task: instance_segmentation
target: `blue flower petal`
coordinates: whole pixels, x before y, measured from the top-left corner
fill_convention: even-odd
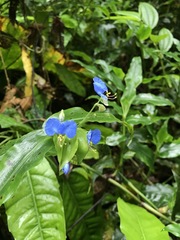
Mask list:
[[[93,129],[95,130],[90,130],[87,134],[88,145],[89,144],[92,142],[94,144],[96,144],[100,141],[101,137],[101,131],[98,129]]]
[[[69,172],[70,170],[70,163],[68,163],[70,162],[66,163],[62,169],[62,170],[66,176]]]
[[[100,78],[96,77],[94,77],[93,80],[94,89],[96,93],[100,96],[105,99],[107,99],[107,96],[103,93],[108,92],[108,89],[106,85]]]
[[[63,127],[64,127],[63,131],[65,131],[61,134],[67,134],[65,135],[69,138],[73,138],[76,134],[77,129],[77,125],[76,122],[72,121],[74,120],[69,120],[64,122],[63,123]]]
[[[49,136],[54,136],[52,135],[57,134],[59,133],[59,129],[61,124],[60,120],[57,118],[50,118],[45,122],[44,129],[45,133]]]

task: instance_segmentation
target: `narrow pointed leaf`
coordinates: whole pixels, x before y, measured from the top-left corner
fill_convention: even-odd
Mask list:
[[[118,211],[120,218],[120,228],[126,238],[126,240],[138,240],[142,239],[145,240],[158,240],[162,239],[165,240],[169,240],[168,232],[162,231],[165,226],[153,215],[148,212],[144,209],[138,206],[124,202],[121,198],[118,198],[118,202],[117,203],[118,207]]]
[[[7,201],[5,205],[6,211],[8,218],[8,226],[15,239],[22,240],[26,239],[31,240],[39,239],[64,240],[66,239],[65,228],[64,212],[63,208],[63,204],[59,190],[59,186],[55,175],[49,164],[46,159],[43,159],[40,164],[25,173],[19,185],[12,198]]]
[[[123,112],[123,116],[125,119],[129,111],[130,107],[136,96],[136,89],[142,81],[142,73],[141,58],[139,57],[134,57],[131,62],[130,67],[127,74],[125,78],[126,86],[124,90],[123,94],[120,101],[121,101],[122,108]]]

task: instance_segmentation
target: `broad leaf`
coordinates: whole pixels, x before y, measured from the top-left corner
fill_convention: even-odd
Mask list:
[[[169,232],[178,237],[180,237],[180,224],[172,223],[174,224],[170,224],[166,226],[163,230],[165,230]]]
[[[139,13],[143,22],[152,29],[157,25],[159,18],[158,13],[154,7],[148,3],[145,2],[141,2],[139,5]]]
[[[70,173],[69,178],[65,179],[65,178],[61,179],[61,189],[65,212],[65,216],[67,225],[67,234],[71,239],[75,240],[84,239],[89,240],[93,239],[100,240],[102,239],[100,230],[99,219],[95,214],[94,208],[91,209],[93,202],[93,194],[90,188],[90,184],[89,182],[87,173],[80,168],[76,168]]]
[[[124,119],[125,119],[129,111],[130,107],[134,100],[136,95],[136,89],[138,86],[142,81],[142,73],[141,58],[139,57],[134,57],[132,60],[130,67],[127,74],[125,78],[126,86],[124,90],[123,94],[120,101],[122,106],[123,114]]]
[[[71,120],[71,119],[77,122],[77,123],[86,122],[96,122],[103,123],[122,122],[117,118],[113,115],[113,114],[105,112],[93,112],[89,114],[89,113],[82,108],[78,107],[74,107],[66,110],[64,110],[65,116],[65,120]],[[51,115],[58,118],[59,114],[59,113],[58,113]]]
[[[159,41],[159,48],[164,51],[167,52],[168,52],[171,47],[172,47],[173,43],[173,36],[172,34],[168,29],[164,28],[160,30],[159,34],[160,36],[164,36],[164,38]]]
[[[166,117],[162,116],[144,116],[141,114],[137,114],[135,115],[131,115],[127,117],[127,123],[130,124],[136,125],[140,124],[145,125],[149,125],[153,123],[157,122],[161,120],[166,120],[170,118],[170,116]]]
[[[142,94],[138,94],[135,99],[133,103],[134,104],[138,105],[141,104],[151,104],[157,106],[173,106],[173,103],[168,99],[161,96],[157,96],[153,94],[149,93],[140,93]]]
[[[139,239],[148,240],[158,240],[162,239],[165,240],[169,240],[169,237],[167,232],[161,230],[165,227],[155,216],[148,212],[144,209],[138,206],[124,202],[121,198],[118,198],[117,204],[118,206],[118,210],[120,218],[120,228],[126,238],[126,240],[141,240]]]
[[[180,143],[176,142],[178,143],[175,142],[174,143],[166,144],[165,144],[160,148],[159,153],[159,157],[164,158],[174,158],[180,156]]]
[[[59,190],[59,186],[55,175],[49,164],[46,159],[43,159],[39,165],[26,172],[23,177],[17,189],[12,198],[7,201],[5,205],[6,211],[8,218],[8,223],[9,229],[13,235],[15,239],[22,240],[26,239],[30,240],[39,239],[64,240],[66,239],[65,228],[65,222],[64,215],[63,204]]]
[[[153,170],[154,160],[154,155],[152,150],[147,145],[143,144],[142,145],[139,141],[138,143],[138,139],[133,139],[133,140],[129,146],[129,148],[130,150],[135,152],[135,154],[136,158],[137,158],[142,162],[146,164],[151,170]]]
[[[42,130],[37,130],[31,132],[27,134],[22,137],[2,155],[0,157],[0,177],[1,175],[0,182],[0,204],[6,201],[13,193],[16,189],[24,173],[31,168],[39,163],[48,151],[52,150],[54,145],[51,137],[46,137]]]

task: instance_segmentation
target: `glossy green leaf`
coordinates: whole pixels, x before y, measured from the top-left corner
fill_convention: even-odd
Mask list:
[[[121,121],[112,114],[107,112],[95,112],[89,113],[82,108],[78,107],[74,107],[66,110],[64,110],[65,116],[65,120],[69,120],[71,119],[75,121],[79,124],[81,124],[82,120],[85,124],[85,122],[94,122],[105,123],[120,122],[121,124]],[[57,117],[59,116],[59,113],[55,113],[57,114],[53,114],[52,116]]]
[[[65,26],[65,27],[70,28],[75,28],[79,25],[78,24],[77,20],[73,18],[69,15],[65,14],[61,15],[61,17],[62,21]]]
[[[146,185],[144,191],[143,191],[146,197],[159,208],[162,207],[167,206],[173,201],[174,191],[173,187],[172,186],[167,184],[162,184],[158,183],[156,184],[150,185]]]
[[[59,185],[57,181],[56,177],[54,173],[46,159],[43,159],[39,165],[26,172],[21,180],[19,185],[12,198],[7,201],[5,205],[6,211],[8,218],[8,226],[15,239],[22,240],[26,239],[30,240],[39,239],[64,240],[66,239],[65,226],[64,212],[62,199],[59,190]]]
[[[156,145],[158,150],[162,145],[163,143],[170,142],[174,139],[173,138],[168,132],[168,121],[165,121],[159,130],[156,135],[155,142]]]
[[[170,118],[170,116],[166,117],[162,116],[144,116],[141,114],[137,114],[135,115],[131,115],[127,117],[127,123],[130,124],[136,125],[140,124],[145,125],[149,125],[153,123],[157,122],[161,120],[166,120]]]
[[[123,114],[124,119],[125,119],[129,111],[130,107],[134,100],[136,95],[136,89],[138,86],[142,81],[142,73],[141,58],[139,57],[134,57],[131,62],[130,67],[127,74],[126,75],[125,80],[126,86],[124,90],[123,94],[120,101],[122,106]]]
[[[142,94],[138,94],[135,99],[134,98],[133,104],[137,105],[142,104],[151,104],[157,106],[173,106],[173,104],[170,100],[165,98],[161,96],[157,96],[153,94],[149,93],[140,93]]]
[[[138,139],[133,139],[133,140],[129,146],[129,148],[130,150],[135,152],[135,154],[136,158],[137,158],[144,163],[152,170],[153,170],[154,160],[154,156],[153,152],[147,145],[143,144],[142,145],[139,141],[138,143]]]
[[[13,118],[1,113],[0,114],[0,122],[1,128],[13,128],[18,130],[22,132],[28,132],[32,131],[32,128],[31,127],[20,122],[19,122]]]
[[[155,217],[155,216],[148,212],[144,209],[138,206],[124,202],[121,198],[118,198],[117,204],[118,208],[118,212],[120,217],[120,228],[126,238],[126,240],[141,240],[139,239],[148,240],[158,240],[162,239],[165,240],[169,240],[169,237],[167,232],[161,230],[165,227],[164,226],[160,220]]]
[[[119,22],[126,23],[129,21],[138,22],[140,22],[140,17],[138,13],[137,12],[129,11],[118,11],[114,13],[117,16],[111,16],[104,19],[111,20],[115,20]]]
[[[95,215],[95,212],[93,208],[91,209],[93,202],[93,195],[92,190],[90,187],[90,181],[89,183],[87,172],[80,168],[75,168],[70,174],[68,178],[63,178],[61,181],[61,189],[65,212],[65,216],[67,225],[67,234],[71,239],[75,240],[84,239],[89,240],[93,239],[101,240],[102,238],[100,230],[101,228],[99,224],[99,217]]]
[[[171,233],[175,236],[180,237],[180,224],[173,223],[175,224],[170,224],[164,227],[166,228],[162,229],[165,230]]]
[[[159,152],[159,157],[164,158],[174,158],[180,156],[180,143],[177,142],[177,143],[164,144],[160,149]]]
[[[118,146],[120,143],[125,141],[126,140],[126,136],[125,136],[119,132],[116,132],[106,138],[106,144],[109,146]]]
[[[0,177],[1,175],[0,182],[0,204],[4,203],[13,193],[16,189],[24,173],[40,162],[47,152],[51,151],[54,145],[51,137],[45,135],[42,130],[38,130],[30,132],[22,137],[2,155],[0,157]]]
[[[160,36],[166,36],[161,40],[159,42],[159,48],[163,51],[168,52],[171,47],[172,47],[173,43],[173,36],[171,32],[167,29],[166,28],[162,28],[159,33]]]
[[[151,5],[150,4],[145,2],[141,2],[139,5],[139,13],[143,22],[152,29],[157,25],[159,18],[157,10]]]

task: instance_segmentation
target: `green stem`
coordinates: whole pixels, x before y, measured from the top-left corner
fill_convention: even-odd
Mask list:
[[[97,105],[98,105],[101,100],[101,98],[100,98],[97,103],[95,103],[91,109],[87,114],[84,119],[80,122],[78,126],[80,127],[85,121],[86,123],[86,121],[89,116],[93,111]]]
[[[143,202],[130,191],[124,186],[115,180],[111,178],[107,178],[102,175],[101,172],[98,171],[94,169],[88,165],[84,163],[81,163],[81,166],[87,169],[101,177],[106,180],[110,183],[119,188],[128,194],[135,200],[144,207],[148,210],[150,211],[157,216],[158,216],[164,219],[170,223],[174,223],[173,221],[158,211],[158,208],[148,199],[133,185],[130,181],[123,176],[122,176],[123,178],[127,183],[129,187],[130,187],[146,201],[148,203],[145,203]]]

